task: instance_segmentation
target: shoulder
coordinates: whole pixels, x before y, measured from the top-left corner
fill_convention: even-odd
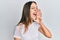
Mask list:
[[[40,25],[36,22],[34,22],[35,25]]]
[[[21,23],[15,27],[18,29],[21,29],[25,26],[23,25],[25,24]]]
[[[35,26],[41,27],[40,26],[37,22],[34,22]]]

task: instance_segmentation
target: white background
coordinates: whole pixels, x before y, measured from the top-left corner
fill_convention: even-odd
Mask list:
[[[19,21],[21,18],[21,14],[23,6],[25,2],[29,1],[31,0],[0,0],[0,40],[13,40],[13,37],[15,26]],[[60,2],[59,4],[60,0],[34,0],[37,2],[39,9],[41,9],[43,16],[43,21],[44,23],[47,27],[52,33],[52,35],[53,35],[51,39],[46,38],[46,37],[41,34],[38,35],[40,35],[39,39],[42,40],[60,40],[60,17],[59,19],[60,15]]]

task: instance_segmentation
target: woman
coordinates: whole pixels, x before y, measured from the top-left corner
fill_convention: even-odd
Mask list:
[[[38,9],[36,2],[32,1],[27,2],[25,5],[24,5],[22,13],[22,17],[19,23],[17,24],[14,36],[14,40],[38,40],[38,33],[40,32],[45,36],[49,38],[53,37],[52,36],[51,32],[48,30],[42,22],[42,14],[40,9]]]

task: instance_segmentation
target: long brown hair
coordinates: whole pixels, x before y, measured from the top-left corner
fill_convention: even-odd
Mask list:
[[[28,2],[24,5],[22,13],[22,17],[18,24],[16,25],[19,25],[21,23],[25,24],[25,32],[28,28],[29,23],[31,23],[31,21],[30,10],[31,4],[33,3],[37,4],[36,3],[35,1],[30,1]]]

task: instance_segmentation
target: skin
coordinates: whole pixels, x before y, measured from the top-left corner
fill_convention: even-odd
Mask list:
[[[52,36],[51,32],[50,32],[42,22],[42,13],[40,9],[38,9],[36,4],[34,2],[33,4],[32,2],[30,11],[31,13],[30,12],[31,16],[32,20],[33,20],[39,24],[40,26],[38,30],[40,32],[45,36],[49,38],[53,37]],[[36,14],[38,15],[34,15],[34,13]]]
[[[42,34],[48,38],[51,38],[52,36],[51,32],[49,30],[42,22],[42,13],[40,9],[38,9],[37,5],[34,3],[32,3],[30,9],[31,21],[33,20],[39,24],[40,26],[38,29],[38,31],[42,33]],[[14,40],[22,40],[19,38],[14,38]],[[34,16],[34,14],[35,14],[35,15]]]

